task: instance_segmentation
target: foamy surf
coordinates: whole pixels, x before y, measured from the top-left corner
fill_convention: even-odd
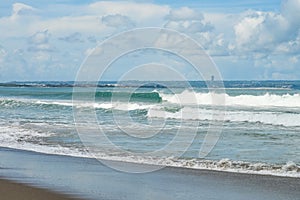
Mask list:
[[[181,93],[170,94],[161,92],[153,91],[154,92],[144,93],[137,93],[129,94],[123,93],[119,94],[121,97],[121,94],[127,97],[131,95],[137,98],[148,99],[146,98],[154,99],[152,98],[162,99],[162,101],[167,102],[172,104],[185,105],[210,105],[233,106],[258,107],[277,107],[296,108],[300,108],[300,94],[283,94],[281,95],[266,93],[262,95],[243,95],[245,94],[235,96],[227,94],[209,93],[186,90]],[[86,106],[84,107],[92,106],[96,107],[102,104],[94,104],[75,102],[70,102],[70,100],[51,101],[49,100],[37,100],[37,101],[25,99],[17,98],[1,98],[0,102],[3,106],[9,100],[13,101],[28,102],[44,104],[50,104],[70,106]],[[113,98],[112,93],[108,93],[111,94],[107,96],[102,94],[97,96],[108,98],[106,97],[112,98],[113,103],[122,101],[117,98]],[[224,104],[216,104],[211,100],[214,98],[221,99],[224,95],[225,100]],[[133,102],[125,101],[124,104],[129,104]],[[98,103],[102,98],[94,100]],[[159,102],[152,102],[155,103],[161,103]]]
[[[185,159],[167,158],[134,157],[116,156],[117,155],[111,156],[103,154],[97,155],[91,155],[86,151],[79,151],[75,149],[70,149],[58,146],[40,147],[42,146],[32,145],[11,144],[2,147],[12,148],[15,149],[31,151],[41,153],[53,155],[59,155],[76,157],[89,158],[96,158],[100,160],[125,162],[130,163],[138,164],[155,165],[165,167],[173,167],[193,169],[204,170],[210,170],[227,172],[240,173],[252,174],[267,175],[287,177],[291,177],[300,178],[300,166],[291,161],[287,162],[286,164],[280,165],[279,164],[275,165],[263,163],[255,163],[240,161],[234,161],[227,158],[215,161],[213,160],[205,160],[193,159],[189,160]]]
[[[202,121],[219,120],[231,122],[239,122],[260,123],[270,125],[290,127],[300,127],[300,107],[294,107],[295,104],[289,107],[285,107],[269,109],[263,106],[252,107],[256,109],[245,108],[239,105],[231,106],[226,109],[226,107],[214,107],[210,105],[206,107],[205,105],[185,104],[178,104],[166,102],[155,104],[128,102],[129,103],[123,102],[75,102],[64,100],[57,101],[25,99],[12,98],[14,99],[0,99],[0,106],[8,108],[37,107],[45,106],[45,110],[49,108],[49,106],[58,109],[65,107],[72,110],[72,107],[81,108],[88,108],[97,109],[126,111],[143,110],[147,112],[146,117],[150,118],[176,119],[181,120],[198,120]],[[298,96],[292,97],[291,95],[282,98],[298,98]],[[209,94],[204,94],[205,98],[208,98]],[[258,96],[257,102],[263,96]],[[241,98],[240,96],[233,98]]]
[[[62,146],[58,144],[47,144],[38,138],[45,137],[49,137],[55,135],[55,133],[47,132],[48,133],[25,129],[12,126],[9,127],[1,126],[0,133],[0,143],[2,147],[31,151],[48,154],[90,158],[94,158],[112,161],[116,161],[140,164],[145,164],[162,166],[186,168],[212,170],[241,173],[256,174],[280,176],[293,177],[300,177],[300,166],[291,161],[281,164],[271,164],[259,162],[251,162],[231,160],[227,158],[225,158],[218,160],[209,160],[193,158],[193,159],[169,157],[160,157],[138,156],[117,155],[112,152],[108,153],[103,152],[90,154],[83,145],[77,145],[72,147]]]
[[[73,113],[74,110],[84,111],[95,110],[98,122],[111,140],[116,144],[129,151],[147,152],[157,148],[161,148],[171,140],[180,128],[183,138],[196,133],[195,141],[182,158],[134,156],[120,155],[107,149],[100,148],[95,150],[97,158],[125,162],[187,168],[217,170],[244,173],[299,177],[299,158],[300,102],[299,91],[289,86],[289,90],[283,89],[262,87],[258,89],[250,88],[239,88],[229,89],[225,95],[218,94],[217,90],[212,94],[201,88],[188,89],[184,88],[175,88],[172,93],[165,88],[150,87],[137,89],[131,99],[130,88],[114,86],[106,88],[97,88],[94,102],[72,100],[72,88],[56,87],[43,87],[37,86],[20,88],[0,87],[1,94],[0,101],[0,146],[51,154],[81,157],[92,157],[81,143],[75,128]],[[196,158],[208,128],[216,120],[224,120],[223,134],[211,153],[203,160]],[[131,140],[125,133],[129,132],[138,137],[147,135],[158,130],[158,134],[150,141]],[[225,104],[214,104],[213,98],[224,99]],[[82,87],[82,96],[90,92],[90,88]],[[181,146],[180,142],[172,151],[178,151]],[[88,126],[88,122],[82,126]]]
[[[188,107],[184,107],[177,112],[167,112],[162,108],[153,108],[149,110],[147,116],[150,118],[176,119],[181,120],[179,119],[188,120],[198,120],[205,121],[216,120],[220,120],[228,122],[259,123],[270,125],[290,127],[300,127],[300,113],[274,112],[270,111],[266,112],[254,111],[241,110],[241,109],[237,110],[223,111],[223,110],[199,108]]]
[[[291,107],[300,108],[300,94],[285,94],[281,95],[266,93],[262,95],[243,95],[245,94],[235,96],[226,94],[222,94],[207,92],[198,92],[186,90],[181,93],[177,94],[168,94],[160,93],[163,100],[171,103],[185,105],[223,105],[221,104],[216,104],[211,100],[214,98],[222,98],[224,95],[225,101],[225,106],[235,106],[256,107]]]

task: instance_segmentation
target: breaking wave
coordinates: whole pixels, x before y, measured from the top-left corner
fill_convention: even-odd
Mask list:
[[[288,94],[280,95],[267,93],[259,96],[255,95],[245,95],[231,96],[227,94],[207,93],[199,93],[186,90],[179,94],[165,94],[161,93],[163,101],[165,101],[176,104],[189,105],[193,104],[204,105],[214,105],[214,101],[212,101],[213,98],[220,99],[225,98],[225,106],[231,106],[264,107],[293,107],[300,108],[300,94],[292,94],[294,95]]]
[[[194,158],[192,159],[188,159],[169,157],[150,157],[136,156],[116,155],[108,152],[106,153],[103,152],[96,155],[96,157],[100,159],[143,164],[187,168],[212,170],[234,172],[241,173],[260,174],[280,176],[300,177],[300,166],[291,161],[281,164],[270,164],[258,162],[235,161],[226,158],[218,160],[207,160]],[[81,157],[94,158],[95,155],[90,155],[82,145],[72,146],[65,146],[57,144],[47,144],[41,140],[41,138],[50,137],[55,133],[47,132],[43,132],[11,126],[1,126],[0,133],[0,143],[2,147],[33,151],[48,154]]]

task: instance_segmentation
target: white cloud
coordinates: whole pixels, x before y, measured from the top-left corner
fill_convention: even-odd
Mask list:
[[[167,28],[169,28],[177,30],[181,32],[189,33],[204,32],[210,32],[213,28],[213,26],[209,24],[202,21],[195,20],[189,21],[185,21],[179,20],[181,21],[170,21],[164,26]]]
[[[187,34],[197,41],[210,55],[222,55],[226,54],[225,49],[226,43],[223,38],[223,34],[216,33],[215,28],[210,22],[205,19],[202,13],[196,10],[187,7],[183,7],[178,9],[171,9],[169,15],[165,18],[168,20],[164,27],[176,30],[183,33]]]
[[[43,31],[39,31],[34,34],[35,35],[30,36],[28,42],[29,44],[28,51],[35,52],[49,51],[53,51],[49,43],[49,39],[50,35],[47,29]]]
[[[82,34],[78,32],[74,32],[76,33],[73,33],[67,36],[61,37],[59,37],[59,41],[60,40],[71,43],[83,43],[84,41]]]
[[[5,62],[1,70],[1,74],[3,77],[3,78],[8,80],[12,78],[16,79],[15,80],[23,78],[25,79],[29,77],[28,76],[32,75],[33,73],[28,70],[28,64],[24,58],[23,55],[23,51],[19,49],[18,49],[13,52],[7,54],[5,58]],[[11,69],[13,72],[13,74],[10,73]]]
[[[89,12],[98,15],[114,15],[119,14],[121,15],[128,16],[138,22],[143,22],[143,23],[149,20],[160,20],[166,16],[169,12],[170,9],[169,6],[159,5],[147,3],[139,3],[124,1],[100,1],[102,2],[97,2],[89,5],[87,9],[88,11]]]
[[[4,53],[1,50],[0,57],[2,78],[19,80],[26,79],[28,80],[30,76],[34,79],[40,79],[44,77],[50,80],[52,74],[54,78],[63,76],[71,78],[68,74],[76,74],[76,67],[78,67],[84,58],[84,53],[85,49],[91,48],[97,41],[102,40],[115,32],[115,27],[129,28],[133,27],[136,23],[140,26],[150,26],[162,24],[164,18],[169,12],[169,7],[147,3],[122,2],[110,2],[102,1],[91,4],[69,5],[60,5],[50,4],[46,6],[42,6],[38,9],[32,6],[21,3],[12,4],[10,16],[4,16],[0,18],[0,30],[6,30],[1,32],[0,40],[4,41],[3,45],[9,47],[9,51]],[[68,73],[63,73],[66,69]],[[26,73],[30,70],[30,74]]]
[[[36,14],[38,10],[35,8],[34,8],[31,6],[21,3],[15,3],[13,4],[12,13],[12,17],[14,18],[19,16],[30,15]]]
[[[45,31],[39,31],[37,32],[29,38],[29,42],[32,43],[37,44],[41,44],[48,43],[49,34],[48,30],[43,30]]]
[[[20,3],[16,3],[12,5],[12,12],[10,16],[8,16],[0,18],[0,30],[6,30],[1,32],[1,37],[13,37],[28,36],[28,35],[33,33],[34,32],[30,32],[32,24],[32,23],[36,21],[37,19],[38,10],[37,9],[25,4]]]
[[[299,27],[300,23],[299,18],[300,20],[300,1],[298,0],[287,0],[283,1],[283,2],[281,11],[283,16],[293,25],[297,27]]]
[[[196,20],[202,21],[204,19],[203,14],[192,9],[187,7],[181,7],[183,8],[176,9],[172,9],[167,17],[167,19],[171,20],[172,21]]]
[[[241,22],[234,27],[235,29],[236,37],[236,41],[238,45],[242,45],[246,44],[250,41],[254,39],[252,39],[257,33],[258,35],[259,31],[257,27],[258,26],[264,21],[264,17],[260,16],[256,16],[258,17],[248,17],[244,18]]]
[[[295,64],[299,62],[299,60],[300,56],[293,56],[289,58],[289,62],[292,62],[290,63]]]
[[[0,64],[4,62],[5,56],[6,58],[7,53],[4,48],[0,46]],[[0,66],[1,68],[1,64]]]
[[[98,16],[88,15],[84,15],[86,16],[71,16],[56,18],[48,19],[50,20],[40,21],[36,22],[34,26],[36,27],[40,27],[42,29],[47,29],[52,33],[59,36],[61,35],[72,34],[75,32],[78,32],[87,34],[100,34],[104,32],[105,32],[105,25],[101,24]]]
[[[205,21],[203,16],[202,13],[194,11],[195,10],[185,7],[177,9],[171,9],[169,14],[166,18],[168,21],[165,26],[167,28],[173,29],[182,32],[187,33],[208,32],[212,31],[213,27],[211,24]]]
[[[288,53],[295,52],[300,50],[298,42],[299,38],[300,28],[300,17],[299,13],[300,9],[300,0],[288,0],[283,2],[282,8],[280,13],[268,12],[248,11],[239,23],[234,26],[235,33],[236,47],[238,51],[258,52],[273,53],[271,52],[284,53]]]
[[[72,10],[76,10],[75,14],[64,15],[61,13],[48,18],[48,12],[53,12],[54,7],[59,7],[58,5],[50,8],[46,7],[42,10],[38,10],[31,6],[19,3],[13,4],[12,15],[8,17],[4,17],[0,18],[0,30],[7,30],[3,33],[2,31],[2,37],[22,37],[31,35],[39,30],[48,29],[53,34],[59,37],[62,35],[72,34],[76,32],[84,33],[92,35],[98,35],[105,36],[112,32],[110,26],[116,26],[120,25],[126,28],[132,28],[135,24],[141,26],[158,26],[164,21],[164,17],[169,13],[170,8],[167,6],[162,6],[148,3],[116,2],[102,1],[86,5],[70,6]],[[64,10],[69,9],[66,5]]]
[[[113,15],[107,15],[102,17],[102,23],[103,23],[107,26],[116,28],[121,29],[128,29],[133,28],[135,27],[135,23],[128,17],[123,15],[117,14]]]
[[[259,11],[251,10],[240,13],[229,13],[227,9],[217,13],[208,12],[202,13],[202,10],[187,6],[178,8],[174,5],[166,5],[128,1],[101,1],[90,4],[49,4],[36,7],[22,3],[13,3],[10,9],[11,16],[4,16],[0,18],[0,30],[6,30],[1,32],[0,37],[1,45],[6,48],[0,48],[0,61],[3,74],[3,68],[19,71],[20,77],[25,70],[41,68],[35,73],[49,73],[49,68],[60,70],[73,66],[78,66],[85,55],[85,51],[92,48],[98,42],[117,32],[135,27],[164,26],[189,35],[203,46],[207,53],[213,56],[222,56],[225,65],[247,65],[250,69],[259,67],[262,72],[264,68],[269,70],[265,77],[272,78],[278,77],[282,74],[291,74],[299,68],[300,40],[300,0],[284,0],[279,12],[271,11]]]

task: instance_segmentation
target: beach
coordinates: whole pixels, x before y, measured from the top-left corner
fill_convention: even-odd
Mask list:
[[[76,199],[70,197],[66,195],[56,193],[52,191],[31,186],[14,182],[8,180],[0,179],[0,186],[1,200],[20,200],[18,199],[27,200],[36,200],[40,199],[49,200],[67,200]]]
[[[89,158],[83,158],[45,154],[28,151],[5,148],[0,148],[1,166],[0,175],[2,178],[11,179],[18,182],[27,183],[56,192],[63,193],[83,199],[166,199],[212,199],[216,200],[223,199],[257,199],[269,200],[284,199],[298,199],[300,195],[300,178],[284,177],[225,172],[208,170],[200,170],[171,167],[167,167],[161,170],[154,172],[142,174],[133,174],[116,171],[105,166],[95,159]],[[8,190],[8,195],[14,195],[14,191],[20,191],[27,190],[30,194],[34,194],[38,195],[46,193],[54,196],[49,196],[50,199],[60,197],[47,191],[34,189],[27,189],[27,186],[17,184],[13,184],[14,190]],[[12,187],[6,182],[4,182],[5,187]],[[126,163],[118,163],[121,165],[126,165]],[[135,167],[143,167],[143,165],[139,165]],[[66,196],[60,199],[68,199]],[[22,193],[16,192],[21,195]]]
[[[148,0],[138,1],[87,0],[41,1],[28,0],[24,2],[14,1],[2,1],[0,8],[0,29],[4,30],[0,36],[0,200],[53,200],[58,199],[109,200],[300,200],[300,19],[300,0],[254,1],[182,1],[174,0],[152,1]]]
[[[299,147],[300,115],[299,81],[289,82],[261,82],[259,87],[253,82],[238,81],[226,83],[229,89],[222,96],[226,98],[226,105],[215,105],[210,101],[213,97],[218,98],[220,94],[206,90],[204,82],[193,82],[193,88],[180,86],[181,82],[171,82],[172,90],[154,85],[140,88],[132,92],[134,85],[127,83],[120,85],[114,82],[100,82],[95,89],[95,94],[91,94],[91,87],[85,83],[74,91],[72,87],[73,82],[43,82],[3,84],[0,88],[0,176],[3,190],[8,199],[13,199],[15,195],[33,195],[39,200],[39,195],[63,198],[131,200],[145,200],[160,199],[164,200],[199,199],[263,200],[300,199],[300,151]],[[94,101],[80,99],[95,96]],[[291,89],[285,90],[288,85]]]

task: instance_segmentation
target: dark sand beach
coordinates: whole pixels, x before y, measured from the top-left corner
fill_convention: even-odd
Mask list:
[[[52,191],[45,189],[38,188],[23,184],[14,182],[8,180],[0,179],[0,186],[1,200],[21,200],[19,199],[26,200],[41,200],[39,199],[48,200],[67,200],[76,199],[70,197],[66,195],[56,193]]]
[[[25,193],[31,197],[37,197],[46,195],[50,199],[68,199],[68,196],[62,196],[49,192],[49,190],[72,195],[84,199],[162,199],[166,200],[170,199],[212,199],[217,200],[222,199],[242,200],[240,199],[273,200],[286,199],[295,200],[299,199],[300,193],[300,178],[279,177],[266,175],[245,174],[203,170],[198,170],[168,167],[155,172],[143,174],[131,174],[119,172],[111,169],[105,166],[95,159],[43,154],[27,151],[17,150],[6,148],[0,148],[0,177],[24,183],[31,183],[42,188],[47,188],[47,190],[36,189],[20,184],[12,183],[1,180],[1,193],[8,197],[8,199],[13,199],[16,195],[20,195],[25,198]]]

